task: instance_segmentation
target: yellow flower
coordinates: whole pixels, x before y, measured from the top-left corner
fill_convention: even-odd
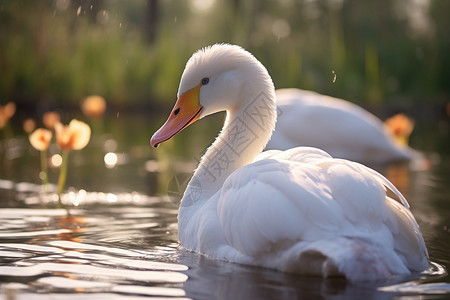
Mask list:
[[[81,105],[81,109],[84,114],[89,117],[99,117],[103,115],[106,109],[106,102],[104,98],[95,94],[84,99]]]
[[[45,126],[46,127],[51,130],[54,130],[55,124],[60,122],[60,118],[61,118],[59,113],[54,111],[49,111],[43,114],[43,122]]]
[[[29,140],[32,146],[36,149],[40,151],[43,151],[48,149],[52,136],[52,132],[46,129],[38,128],[40,129],[36,129],[29,137]]]
[[[10,118],[14,115],[16,110],[16,106],[15,103],[11,102],[8,102],[6,105],[2,106],[0,106],[0,128],[2,128],[6,125]]]
[[[85,147],[88,143],[90,139],[91,131],[90,127],[86,123],[73,119],[68,126],[65,126],[60,123],[55,124],[56,139],[59,146],[63,151],[75,150],[79,150]]]

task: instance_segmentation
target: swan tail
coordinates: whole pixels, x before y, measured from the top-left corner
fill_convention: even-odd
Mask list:
[[[331,277],[342,276],[353,282],[382,280],[396,274],[409,274],[410,270],[406,267],[401,258],[390,250],[370,242],[358,239],[346,238],[341,237],[335,239],[318,241],[308,245],[301,243],[296,244],[288,251],[283,254],[283,271],[296,274],[321,276],[325,278]]]

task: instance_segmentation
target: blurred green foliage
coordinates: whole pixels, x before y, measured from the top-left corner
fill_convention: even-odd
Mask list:
[[[450,93],[450,17],[450,1],[434,0],[280,0],[276,1],[210,0],[175,1],[141,0],[120,1],[58,0],[26,1],[14,0],[0,0],[0,103],[11,101],[33,103],[46,102],[66,104],[75,103],[89,94],[99,94],[115,105],[143,103],[173,102],[185,62],[196,49],[218,42],[231,42],[245,47],[266,65],[277,87],[295,87],[311,89],[361,103],[379,104],[400,99],[411,103],[448,101]]]

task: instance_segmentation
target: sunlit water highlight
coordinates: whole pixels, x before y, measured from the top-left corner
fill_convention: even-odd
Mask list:
[[[106,193],[72,189],[63,195],[63,200],[70,208],[70,216],[62,209],[44,209],[40,207],[54,207],[57,200],[53,192],[55,187],[51,186],[47,195],[40,185],[0,180],[0,189],[13,192],[16,201],[27,208],[0,208],[0,299],[141,299],[147,297],[178,299],[283,299],[304,298],[335,299],[354,298],[391,299],[392,297],[410,299],[434,299],[450,292],[449,278],[442,264],[449,261],[448,240],[440,240],[439,235],[449,233],[435,230],[448,222],[448,212],[443,213],[426,202],[416,200],[423,199],[424,188],[418,189],[417,181],[428,184],[437,181],[424,173],[409,173],[408,186],[405,190],[424,233],[432,260],[438,259],[438,263],[432,263],[430,269],[420,274],[391,278],[383,282],[353,285],[340,278],[327,279],[300,277],[268,270],[212,260],[180,249],[177,240],[177,204],[167,197],[152,197],[137,193]],[[394,177],[405,175],[397,169],[390,180],[405,180]]]
[[[186,293],[181,287],[188,277],[185,273],[189,268],[177,261],[176,227],[173,222],[176,218],[176,209],[160,205],[146,206],[155,199],[141,195],[115,195],[117,206],[98,209],[92,203],[110,202],[102,193],[88,193],[84,191],[78,191],[77,196],[82,195],[80,202],[84,205],[83,209],[71,208],[71,216],[67,216],[66,211],[62,209],[0,209],[0,276],[4,299],[44,299],[41,294],[45,293],[47,297],[70,299],[82,293],[95,299],[108,298],[118,299],[141,296],[184,297]],[[131,202],[144,203],[145,207],[125,206]],[[154,245],[147,243],[144,239],[151,239]],[[72,192],[64,196],[69,198]]]

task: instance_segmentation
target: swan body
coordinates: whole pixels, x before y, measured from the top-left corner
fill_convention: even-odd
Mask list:
[[[393,275],[428,269],[427,251],[422,235],[405,199],[391,183],[380,174],[358,163],[333,158],[325,152],[316,148],[300,147],[282,151],[276,150],[261,152],[267,143],[275,126],[276,118],[275,90],[271,78],[262,64],[248,52],[238,46],[219,44],[199,50],[189,59],[181,79],[177,101],[167,121],[152,137],[151,144],[155,147],[197,120],[221,110],[227,111],[224,128],[202,158],[182,198],[178,215],[179,237],[181,246],[209,257],[239,263],[265,267],[291,273],[325,276],[344,276],[352,281],[385,279]],[[388,189],[393,196],[387,196]]]
[[[350,102],[336,98],[319,94],[315,92],[297,89],[281,89],[276,91],[277,103],[279,115],[275,130],[266,148],[271,149],[286,150],[294,147],[303,146],[317,147],[324,150],[334,157],[342,158],[365,163],[381,164],[394,161],[405,161],[414,159],[420,154],[403,143],[398,142],[382,121],[372,114],[360,107]]]

